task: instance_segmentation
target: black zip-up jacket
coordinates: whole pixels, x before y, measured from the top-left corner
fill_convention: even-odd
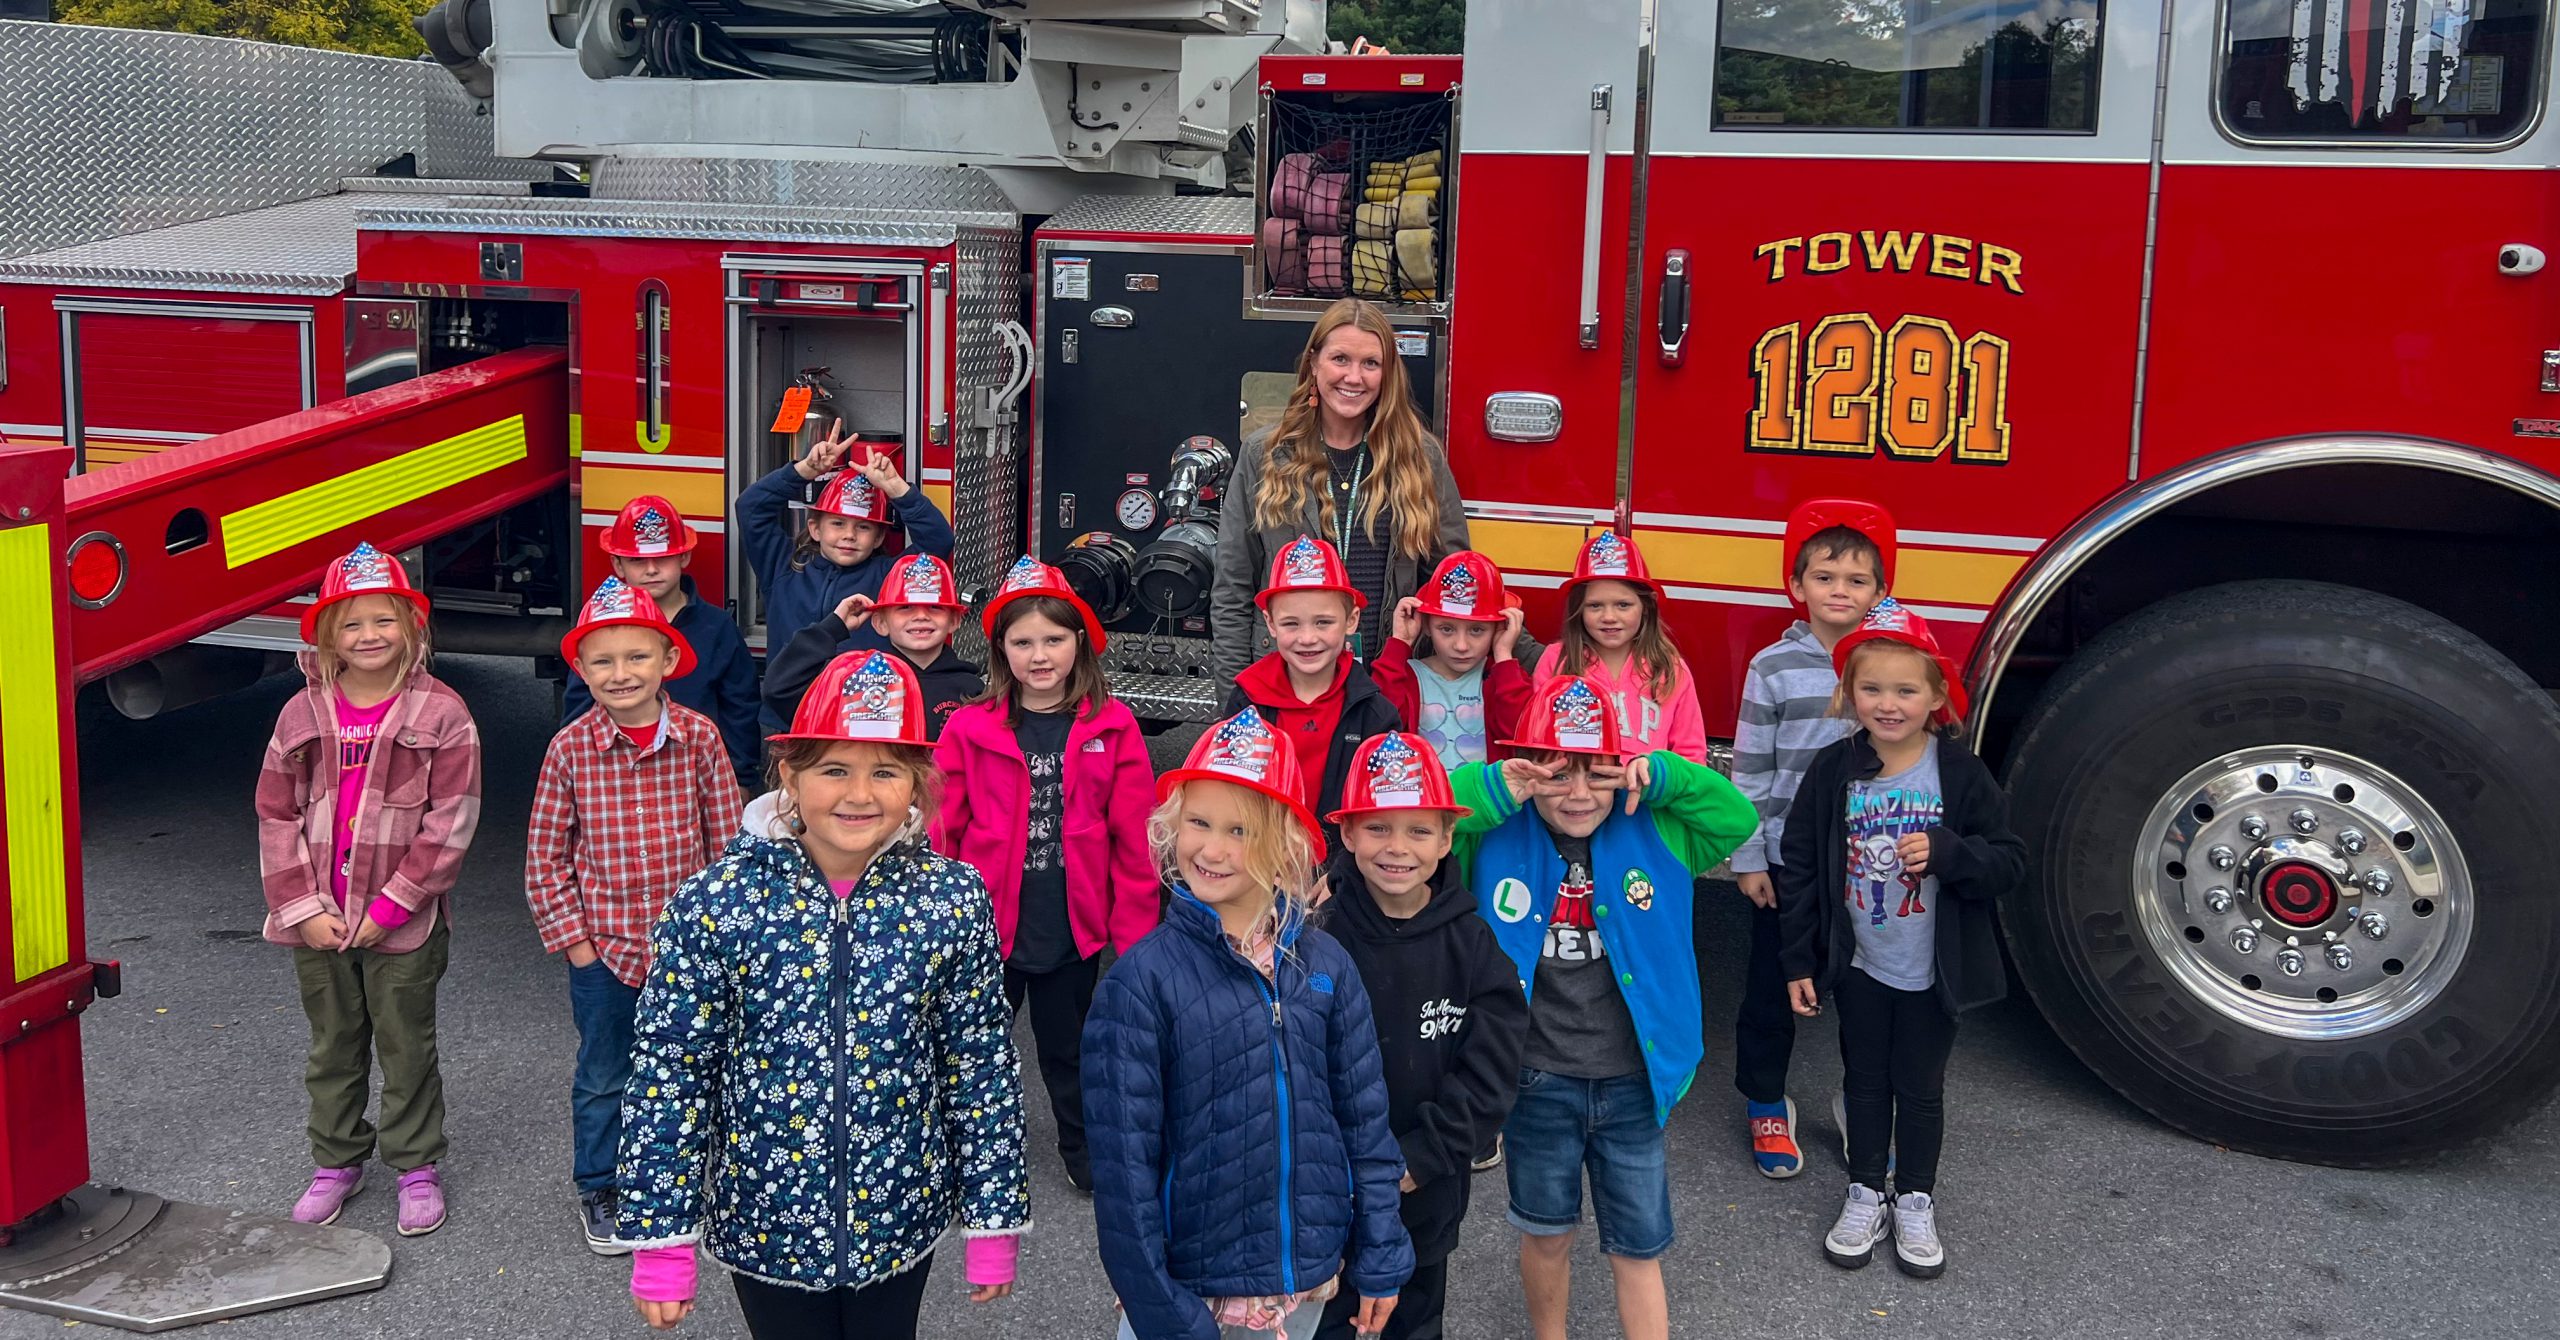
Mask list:
[[[1452,861],[1444,860],[1433,876],[1431,900],[1412,918],[1399,922],[1380,910],[1351,856],[1338,850],[1326,868],[1332,897],[1320,920],[1350,954],[1370,992],[1389,1100],[1389,1123],[1417,1189],[1402,1197],[1401,1213],[1419,1265],[1440,1261],[1454,1249],[1469,1202],[1472,1156],[1503,1123],[1515,1099],[1528,1019],[1526,999],[1513,964],[1497,944]]]
[[[846,651],[879,649],[898,654],[889,640],[866,625],[852,631],[831,611],[793,637],[782,650],[769,656],[763,683],[764,709],[767,723],[780,722],[775,731],[787,730],[807,689],[836,656]],[[985,692],[983,670],[948,647],[929,667],[915,670],[925,705],[927,737],[934,740],[955,709]]]
[[[1994,922],[1994,901],[2023,881],[2026,863],[2026,846],[2007,826],[2005,796],[1985,765],[1962,745],[1942,735],[1938,741],[1938,763],[1944,806],[1942,823],[1929,829],[1929,874],[1937,878],[1943,897],[1936,905],[1935,993],[1949,1017],[2003,999],[2007,990]],[[1854,929],[1845,913],[1847,791],[1852,779],[1874,779],[1882,764],[1863,729],[1818,751],[1809,764],[1786,817],[1780,867],[1774,870],[1780,920],[1780,970],[1787,981],[1810,978],[1827,994],[1848,967],[1855,949]]]
[[[1313,812],[1323,824],[1328,852],[1339,848],[1339,827],[1324,817],[1338,810],[1352,755],[1360,743],[1372,736],[1405,728],[1400,713],[1371,680],[1364,667],[1354,660],[1342,687],[1342,704],[1334,736],[1327,749],[1323,763],[1318,804]],[[1223,720],[1251,705],[1267,721],[1276,721],[1278,706],[1253,700],[1241,682],[1231,689],[1220,712]]]

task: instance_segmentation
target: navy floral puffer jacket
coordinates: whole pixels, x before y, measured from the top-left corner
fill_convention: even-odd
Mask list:
[[[1018,1232],[1029,1225],[1018,1068],[989,898],[976,871],[908,839],[877,856],[846,899],[839,900],[796,842],[742,835],[675,895],[651,934],[652,963],[639,1001],[633,1075],[625,1095],[619,1188],[620,1236],[646,1248],[703,1240],[724,1265],[767,1280],[814,1289],[864,1286],[914,1266],[956,1221],[970,1236]]]
[[[1177,887],[1163,923],[1125,954],[1099,984],[1083,1035],[1083,1082],[1101,1256],[1134,1332],[1142,1340],[1215,1340],[1218,1331],[1202,1299],[1277,1295],[1315,1288],[1341,1272],[1343,1288],[1371,1298],[1394,1295],[1412,1273],[1413,1253],[1399,1214],[1402,1159],[1387,1122],[1388,1102],[1369,1002],[1349,955],[1332,937],[1294,917],[1283,929],[1274,983],[1229,944],[1214,911]]]

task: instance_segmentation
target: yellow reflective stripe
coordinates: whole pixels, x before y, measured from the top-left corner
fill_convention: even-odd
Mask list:
[[[952,487],[947,485],[929,485],[920,486],[925,497],[934,504],[947,520],[952,517]]]
[[[1634,536],[1654,577],[1667,582],[1782,592],[1780,538],[1639,528]],[[1995,604],[2030,556],[1921,547],[1906,544],[1900,548],[1894,594],[1910,601],[1986,607]],[[1584,538],[1597,528],[1558,522],[1526,522],[1476,518],[1469,521],[1473,544],[1507,572],[1571,573]]]
[[[568,416],[568,453],[572,459],[582,456],[583,423],[581,414],[573,413]]]
[[[67,882],[61,759],[64,747],[60,728],[53,590],[56,574],[50,526],[34,525],[0,531],[0,788],[5,788],[8,891],[14,953],[14,981],[23,982],[68,964]]]
[[[236,568],[354,524],[528,457],[525,416],[518,415],[403,453],[395,457],[224,515],[220,524],[227,566]]]
[[[580,504],[586,512],[614,514],[635,497],[652,494],[668,499],[685,517],[724,517],[729,509],[726,472],[719,470],[691,470],[647,467],[627,468],[582,463],[579,468]]]
[[[1571,572],[1587,532],[1584,527],[1559,524],[1472,518],[1467,522],[1472,545],[1504,571],[1535,571]]]

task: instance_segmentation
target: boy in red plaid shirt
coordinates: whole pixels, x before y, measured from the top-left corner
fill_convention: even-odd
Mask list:
[[[570,968],[571,1004],[581,1039],[572,1084],[573,1169],[587,1245],[601,1256],[629,1250],[615,1238],[615,1178],[624,1090],[631,1076],[634,1021],[647,963],[649,930],[675,889],[716,858],[740,822],[740,793],[716,723],[670,700],[661,686],[693,669],[695,653],[651,598],[609,577],[590,598],[562,648],[601,708],[572,720],[554,736],[543,763],[533,804],[526,858],[527,895],[544,951],[564,954]]]

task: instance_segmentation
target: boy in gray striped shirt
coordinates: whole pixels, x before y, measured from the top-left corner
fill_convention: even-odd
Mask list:
[[[1753,905],[1750,961],[1736,1025],[1736,1086],[1744,1096],[1756,1168],[1768,1178],[1790,1178],[1802,1169],[1802,1153],[1794,1137],[1795,1107],[1785,1091],[1795,1022],[1778,962],[1779,933],[1771,865],[1776,861],[1786,816],[1807,764],[1818,751],[1850,732],[1853,722],[1830,714],[1837,681],[1831,651],[1888,592],[1896,535],[1891,517],[1875,503],[1827,499],[1804,503],[1790,516],[1782,553],[1789,594],[1806,614],[1751,660],[1746,668],[1734,741],[1732,781],[1759,813],[1760,829],[1730,856],[1740,889]]]

